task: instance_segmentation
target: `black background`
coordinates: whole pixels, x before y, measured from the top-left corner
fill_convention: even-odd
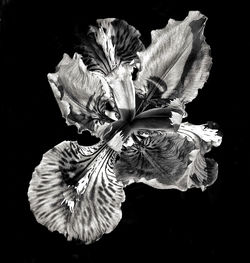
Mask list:
[[[245,8],[240,2],[223,4],[198,1],[187,1],[183,3],[176,1],[150,1],[140,4],[135,1],[98,2],[94,1],[16,1],[12,0],[1,9],[1,84],[2,146],[8,146],[2,150],[4,157],[1,191],[3,193],[1,214],[5,221],[2,226],[7,255],[7,262],[92,262],[122,260],[141,262],[151,258],[156,262],[173,262],[180,260],[211,261],[242,256],[244,251],[243,245],[246,228],[245,224],[247,207],[243,187],[246,186],[247,170],[243,169],[249,158],[247,147],[248,138],[247,93],[248,86],[242,82],[247,76],[243,62],[247,54],[247,30],[243,28],[247,17],[243,16]],[[75,127],[68,127],[61,115],[47,81],[47,73],[53,71],[65,52],[72,56],[75,50],[77,32],[86,32],[88,25],[93,24],[97,18],[116,17],[125,20],[140,31],[145,45],[150,44],[150,31],[164,27],[169,19],[183,20],[187,15],[189,10],[199,10],[209,18],[205,32],[206,38],[212,49],[213,65],[209,79],[199,96],[187,108],[189,115],[187,119],[190,123],[199,124],[214,120],[218,124],[224,135],[222,146],[214,149],[211,154],[219,164],[219,176],[215,184],[204,192],[197,189],[193,189],[183,193],[175,190],[157,190],[141,184],[130,185],[126,190],[126,201],[122,204],[123,217],[119,225],[111,234],[105,235],[98,242],[87,246],[75,241],[69,242],[60,234],[52,233],[36,222],[29,208],[27,197],[27,188],[34,168],[40,161],[43,153],[64,140],[78,140],[80,144],[90,145],[97,141],[87,133],[78,136]]]

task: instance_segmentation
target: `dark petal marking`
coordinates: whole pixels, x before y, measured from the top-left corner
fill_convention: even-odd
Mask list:
[[[180,135],[173,133],[164,133],[161,135],[148,137],[141,141],[140,147],[138,148],[133,145],[122,152],[120,157],[115,166],[118,179],[124,182],[132,179],[139,182],[142,179],[148,181],[154,179],[158,181],[162,186],[162,188],[172,188],[184,173],[188,165],[189,154],[194,148],[194,146],[190,141],[188,146]],[[185,158],[181,158],[184,154]]]
[[[105,88],[105,85],[102,79],[98,76],[87,70],[86,66],[83,63],[79,54],[75,54],[72,59],[66,54],[64,54],[63,58],[60,62],[57,68],[57,72],[52,74],[48,74],[48,79],[53,92],[63,117],[65,118],[68,125],[75,125],[78,129],[79,133],[87,129],[94,135],[100,138],[102,137],[102,133],[112,120],[105,115],[106,105],[109,100],[112,100],[109,89]],[[63,89],[63,95],[59,90]]]
[[[217,178],[218,172],[218,164],[212,159],[203,156],[211,150],[212,146],[219,146],[221,142],[221,138],[217,131],[209,128],[203,125],[194,125],[187,123],[182,123],[177,134],[164,133],[154,136],[142,137],[139,146],[136,144],[125,148],[115,166],[118,177],[126,185],[132,182],[142,182],[154,187],[163,189],[172,188],[176,188],[183,191],[193,187],[201,188],[203,190],[214,183]]]
[[[206,20],[206,17],[196,10],[195,12],[189,12],[188,16],[183,21],[179,22],[170,19],[166,27],[162,29],[151,31],[152,39],[151,45],[144,51],[138,53],[141,63],[142,70],[138,73],[138,77],[135,84],[137,94],[143,98],[149,103],[155,104],[158,106],[165,105],[169,99],[179,98],[185,104],[193,100],[198,95],[198,90],[202,88],[208,77],[212,62],[210,55],[210,47],[206,44],[204,35],[203,34]]]
[[[122,183],[115,180],[115,176],[113,170],[113,160],[117,153],[101,143],[88,147],[79,146],[76,142],[63,142],[53,149],[45,153],[41,162],[34,172],[28,192],[30,206],[38,222],[44,225],[51,231],[57,231],[65,235],[69,240],[76,239],[80,239],[87,244],[99,239],[105,233],[111,232],[116,226],[121,218],[121,212],[120,207],[125,197]],[[57,166],[62,166],[65,175],[60,172],[56,173],[52,172]],[[76,173],[77,180],[73,180]],[[107,186],[112,185],[112,190]],[[64,162],[60,157],[63,156]],[[59,162],[63,162],[63,166]],[[45,179],[47,183],[43,183]]]
[[[144,46],[143,45],[139,38],[141,34],[132,26],[131,26],[126,22],[122,20],[114,19],[106,18],[108,19],[99,19],[96,26],[91,26],[87,37],[83,38],[78,48],[80,54],[82,54],[82,58],[84,62],[87,66],[89,71],[95,71],[105,75],[107,75],[116,67],[121,63],[129,64],[132,60],[137,59],[137,52],[144,50]]]

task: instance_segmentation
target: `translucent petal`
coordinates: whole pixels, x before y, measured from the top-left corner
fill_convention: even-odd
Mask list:
[[[79,239],[87,244],[99,239],[105,233],[111,232],[119,222],[122,216],[120,207],[125,198],[124,192],[121,182],[118,182],[113,171],[114,160],[116,156],[115,152],[103,144],[100,143],[93,146],[87,147],[80,146],[75,142],[64,141],[52,149],[45,153],[40,164],[36,167],[31,180],[28,192],[30,206],[38,222],[45,226],[51,231],[57,231],[65,235],[68,240],[75,239]]]
[[[146,99],[148,103],[159,104],[164,104],[168,99],[179,98],[183,103],[187,103],[191,101],[197,96],[198,90],[202,88],[208,77],[212,62],[210,55],[210,47],[206,44],[203,32],[207,18],[197,11],[191,11],[184,21],[180,22],[170,19],[166,27],[160,30],[152,31],[152,43],[146,50],[138,53],[141,63],[141,70],[138,74],[138,78],[135,82],[135,85],[137,94]]]
[[[65,118],[68,125],[76,125],[79,133],[86,129],[90,131],[94,135],[98,137],[102,137],[103,132],[112,121],[113,121],[107,113],[107,105],[113,104],[112,97],[108,85],[103,78],[87,70],[86,66],[83,63],[80,55],[76,53],[72,59],[66,54],[64,54],[63,58],[57,67],[57,72],[53,74],[48,74],[48,79],[60,109],[63,117]]]
[[[138,59],[137,52],[145,49],[142,43],[139,39],[140,35],[139,31],[132,26],[131,26],[125,21],[113,18],[108,18],[106,19],[97,19],[97,26],[90,26],[88,36],[83,39],[79,47],[79,52],[82,54],[84,63],[85,63],[90,71],[98,72],[104,75],[108,75],[112,70],[122,63],[123,64],[130,64],[131,62],[135,63]]]

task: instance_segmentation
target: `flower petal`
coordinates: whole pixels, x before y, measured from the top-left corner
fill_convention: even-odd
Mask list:
[[[189,141],[193,141],[196,149],[190,153],[190,163],[186,172],[183,178],[187,177],[187,184],[188,188],[192,187],[196,187],[200,188],[204,190],[215,182],[217,178],[218,172],[218,165],[213,159],[204,157],[205,154],[210,151],[213,146],[218,147],[222,141],[222,137],[218,134],[218,130],[208,128],[204,125],[194,125],[187,123],[182,123],[178,131],[179,134],[186,137]]]
[[[137,53],[138,51],[142,51],[144,47],[142,43],[139,39],[140,35],[139,31],[132,26],[131,26],[125,21],[113,18],[109,18],[105,19],[97,19],[97,26],[91,26],[87,37],[83,39],[81,44],[79,47],[79,51],[83,56],[83,60],[86,65],[90,71],[95,71],[105,75],[107,75],[115,68],[122,63],[123,64],[129,64],[134,60],[138,60]]]
[[[135,182],[142,182],[156,188],[165,189],[177,189],[184,191],[192,187],[197,187],[203,190],[208,186],[214,183],[217,177],[218,169],[217,163],[212,159],[204,157],[205,153],[211,150],[212,146],[218,146],[221,142],[221,137],[217,135],[217,131],[207,128],[203,125],[192,125],[188,123],[183,123],[180,127],[177,133],[172,132],[164,132],[152,134],[137,136],[137,140],[131,145],[131,144],[122,151],[119,159],[115,166],[117,177],[126,185]]]
[[[57,231],[65,235],[69,240],[74,239],[79,239],[83,241],[87,244],[99,239],[103,234],[111,232],[119,222],[122,216],[120,207],[125,198],[123,188],[121,183],[117,181],[113,171],[114,160],[116,156],[115,152],[101,143],[88,147],[84,147],[79,145],[75,142],[64,141],[44,154],[42,161],[34,171],[28,192],[28,195],[31,208],[38,222],[45,226],[51,231]]]
[[[135,117],[130,126],[131,126],[131,132],[137,130],[141,129],[152,130],[160,130],[177,131],[181,123],[182,119],[182,112],[175,111],[170,108],[154,108],[156,109],[151,109],[143,112]]]
[[[60,109],[63,117],[65,118],[68,125],[76,125],[80,134],[84,129],[88,129],[94,136],[101,137],[106,128],[113,120],[106,114],[107,110],[107,104],[113,103],[109,87],[105,81],[101,78],[89,71],[83,63],[80,55],[75,54],[72,60],[67,54],[64,54],[63,58],[57,67],[57,72],[53,74],[48,74],[48,79]]]
[[[121,120],[124,120],[129,121],[133,119],[135,115],[135,91],[133,81],[132,82],[131,69],[127,66],[121,66],[123,65],[119,66],[119,67],[106,77],[106,79],[108,83],[111,88],[114,98],[114,100],[119,111]]]
[[[160,130],[171,132],[177,131],[181,123],[182,119],[186,112],[180,109],[178,104],[175,100],[170,103],[168,107],[164,108],[157,108],[148,110],[141,113],[135,117],[132,121],[126,120],[125,121],[121,120],[116,121],[111,124],[112,128],[111,131],[107,132],[104,137],[110,147],[116,151],[120,153],[122,146],[127,140],[131,134],[136,133],[141,130],[145,130],[150,132],[154,131],[158,132]]]
[[[158,103],[163,104],[166,99],[180,98],[182,102],[187,103],[191,101],[197,96],[198,90],[202,88],[208,77],[212,62],[210,55],[209,57],[210,48],[206,43],[203,34],[204,29],[207,18],[197,11],[190,12],[185,20],[181,22],[170,19],[166,27],[160,30],[152,31],[152,43],[146,50],[138,53],[141,63],[141,70],[138,74],[138,78],[135,84],[137,94],[145,99],[150,103],[157,103],[153,101],[158,99]]]
[[[185,122],[181,124],[180,129],[180,133],[184,134],[188,137],[194,139],[192,140],[197,141],[197,138],[199,138],[206,143],[211,148],[212,146],[217,147],[221,144],[222,140],[222,136],[219,135],[217,129],[213,129],[209,128],[205,125],[197,125],[191,124],[187,122]]]
[[[157,133],[153,136],[142,136],[139,138],[139,142],[135,143],[123,150],[115,166],[117,177],[120,180],[126,185],[132,182],[142,182],[157,188],[167,189],[178,188],[178,181],[181,179],[187,168],[189,163],[189,153],[194,149],[194,145],[185,138],[178,134],[173,132],[165,133]]]

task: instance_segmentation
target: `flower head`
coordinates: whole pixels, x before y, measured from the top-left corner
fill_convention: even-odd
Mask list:
[[[97,19],[97,25],[90,27],[89,33],[82,43],[80,49],[81,54],[75,53],[72,59],[66,53],[53,74],[48,74],[48,79],[62,114],[68,125],[75,125],[81,134],[85,129],[100,138],[100,142],[92,146],[81,146],[76,142],[64,141],[44,154],[40,164],[36,168],[33,174],[28,192],[31,208],[38,222],[44,225],[50,230],[62,233],[69,239],[79,239],[88,244],[98,239],[105,233],[111,232],[121,220],[121,203],[125,200],[124,187],[133,182],[142,182],[155,188],[166,189],[174,188],[183,191],[193,187],[204,189],[216,180],[218,167],[216,161],[204,157],[205,153],[211,150],[212,146],[220,146],[221,139],[216,130],[209,129],[206,125],[193,125],[181,120],[186,117],[185,105],[194,99],[207,80],[211,65],[210,48],[206,43],[203,34],[206,18],[198,12],[191,12],[183,22],[170,19],[166,27],[160,30],[152,31],[152,43],[146,50],[139,38],[141,33],[124,21],[115,19]],[[135,67],[138,72],[136,78],[131,78]]]

